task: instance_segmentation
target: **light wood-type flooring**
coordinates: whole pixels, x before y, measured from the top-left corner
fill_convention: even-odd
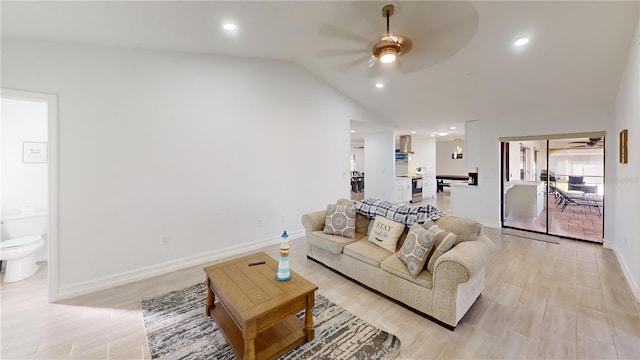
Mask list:
[[[399,359],[503,358],[511,359],[640,359],[640,314],[613,253],[597,244],[563,239],[559,245],[503,235],[499,229],[484,228],[485,233],[494,240],[496,247],[487,267],[486,289],[461,322],[456,330],[452,332],[306,258],[303,238],[291,240],[291,268],[319,286],[320,293],[373,325],[398,335],[402,343]],[[204,281],[203,265],[53,304],[47,303],[46,263],[41,263],[42,269],[35,276],[20,282],[1,284],[1,359],[150,359],[139,308],[140,298]],[[263,250],[276,259],[278,253],[277,246],[269,246]]]

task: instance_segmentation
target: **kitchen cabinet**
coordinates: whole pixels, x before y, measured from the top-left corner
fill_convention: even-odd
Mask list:
[[[398,203],[399,202],[410,202],[412,198],[411,182],[411,178],[396,178],[395,182],[394,195],[394,202]]]
[[[437,183],[435,175],[426,175],[424,176],[423,177],[423,198],[426,199],[430,199],[436,197]]]
[[[505,187],[505,218],[511,218],[527,219],[538,217],[542,212],[544,208],[544,182],[527,181],[523,182],[509,182]]]
[[[477,221],[481,218],[478,204],[478,197],[479,191],[477,186],[469,186],[468,184],[460,182],[452,182],[450,185],[450,206],[451,214],[457,216]]]

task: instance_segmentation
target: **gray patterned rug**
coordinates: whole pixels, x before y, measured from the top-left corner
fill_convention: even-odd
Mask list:
[[[152,359],[237,359],[212,318],[205,315],[206,289],[205,284],[197,284],[183,289],[142,299],[141,306],[145,331]],[[282,359],[394,359],[400,351],[400,341],[396,336],[373,327],[317,293],[313,311],[315,334],[315,339],[308,343],[304,343],[284,355]],[[301,312],[298,317],[304,317]]]

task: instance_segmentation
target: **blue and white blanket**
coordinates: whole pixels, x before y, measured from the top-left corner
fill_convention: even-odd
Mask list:
[[[422,224],[429,219],[436,220],[447,214],[431,205],[419,206],[408,206],[404,204],[394,204],[388,201],[377,199],[367,198],[360,202],[355,203],[356,209],[370,220],[374,219],[377,214],[394,221],[405,224],[408,228],[415,222]]]

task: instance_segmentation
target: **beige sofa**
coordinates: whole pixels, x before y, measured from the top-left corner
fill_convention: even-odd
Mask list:
[[[322,210],[303,215],[302,220],[305,230],[307,257],[323,264],[364,285],[404,304],[426,315],[452,331],[485,288],[485,262],[493,247],[493,241],[481,234],[481,225],[470,220],[451,216],[445,216],[435,221],[438,226],[455,234],[460,242],[437,259],[433,274],[425,269],[415,278],[409,274],[406,266],[395,254],[368,241],[367,236],[370,220],[358,213],[356,217],[355,239],[323,233],[326,211]],[[400,237],[397,249],[401,248],[407,229]],[[339,200],[337,204],[347,204],[350,200]]]

